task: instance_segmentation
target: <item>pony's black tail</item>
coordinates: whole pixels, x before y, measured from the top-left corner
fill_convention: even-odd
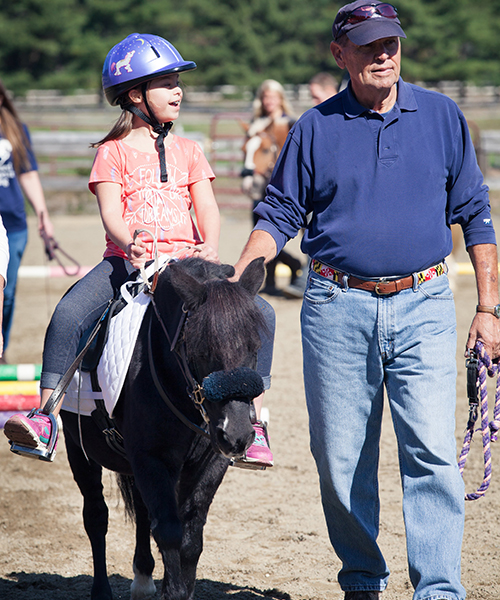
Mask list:
[[[135,484],[134,477],[131,475],[117,474],[117,483],[122,497],[124,501],[125,507],[125,514],[132,522],[136,522],[136,514],[134,500],[134,492]]]

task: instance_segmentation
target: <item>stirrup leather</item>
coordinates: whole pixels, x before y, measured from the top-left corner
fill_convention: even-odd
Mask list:
[[[43,413],[40,409],[32,409],[28,415],[28,419],[38,414],[49,417],[51,424],[51,431],[49,441],[46,448],[29,448],[10,441],[11,447],[10,449],[13,453],[30,458],[38,459],[47,462],[52,462],[55,457],[55,447],[58,436],[58,424],[56,419],[52,413],[48,414]]]

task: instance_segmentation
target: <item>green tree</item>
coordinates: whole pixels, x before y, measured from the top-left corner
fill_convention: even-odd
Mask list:
[[[180,3],[169,0],[21,0],[0,0],[0,75],[8,87],[18,94],[30,88],[57,88],[68,92],[80,88],[99,89],[101,68],[106,54],[112,46],[132,32],[157,34],[170,40],[184,57],[197,62],[199,68],[185,79],[191,85],[214,86],[232,84],[256,87],[264,78],[274,78],[286,84],[304,83],[317,71],[329,71],[341,76],[329,49],[332,22],[338,9],[344,3],[325,0],[218,0],[186,0]],[[437,82],[444,79],[500,85],[500,0],[491,0],[478,6],[471,0],[397,0],[400,17],[409,39],[403,41],[403,76],[409,81]]]

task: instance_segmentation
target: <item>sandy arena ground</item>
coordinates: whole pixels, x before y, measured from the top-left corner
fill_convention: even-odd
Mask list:
[[[262,473],[230,469],[214,501],[205,531],[205,549],[199,565],[197,595],[198,600],[256,600],[263,597],[275,600],[339,600],[344,597],[335,579],[340,565],[329,544],[319,499],[318,480],[308,444],[308,428],[301,371],[299,324],[300,302],[278,298],[269,298],[277,313],[277,331],[272,388],[265,401],[270,411],[270,433],[276,466]],[[81,520],[82,499],[73,481],[62,443],[54,465],[31,461],[12,455],[2,434],[0,442],[0,600],[80,600],[89,597],[92,571],[90,548]],[[500,507],[499,450],[493,446],[493,480],[485,498],[466,505],[466,530],[463,551],[463,582],[471,600],[498,600],[500,564]],[[396,444],[387,410],[381,446],[380,491],[382,505],[380,543],[393,574],[383,600],[410,600],[412,594],[407,572]],[[55,303],[73,280],[67,279],[22,279],[19,284],[14,328],[7,356],[10,363],[40,363],[44,331]],[[134,531],[125,520],[113,474],[106,472],[104,479],[110,510],[110,531],[108,535],[108,566],[116,599],[128,599],[131,580]],[[61,246],[86,266],[99,262],[103,248],[103,234],[98,216],[55,217],[56,237]],[[460,275],[457,282],[456,299],[458,317],[457,444],[461,448],[467,417],[463,349],[476,302],[473,276]],[[221,257],[226,262],[235,262],[250,230],[250,215],[224,214]],[[478,434],[466,470],[467,492],[476,488],[482,480],[481,440]],[[30,242],[23,265],[46,264],[32,221]],[[157,562],[155,581],[162,578],[161,560],[156,550]],[[296,242],[291,249],[298,254]]]

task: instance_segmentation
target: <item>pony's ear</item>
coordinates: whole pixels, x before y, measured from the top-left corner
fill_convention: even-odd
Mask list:
[[[239,282],[252,296],[255,296],[259,290],[264,280],[265,274],[264,257],[260,257],[253,260],[245,269],[240,277]]]
[[[186,306],[187,310],[194,310],[202,304],[206,299],[207,294],[205,285],[183,270],[179,263],[171,263],[169,267],[170,271],[170,280],[174,289]]]

